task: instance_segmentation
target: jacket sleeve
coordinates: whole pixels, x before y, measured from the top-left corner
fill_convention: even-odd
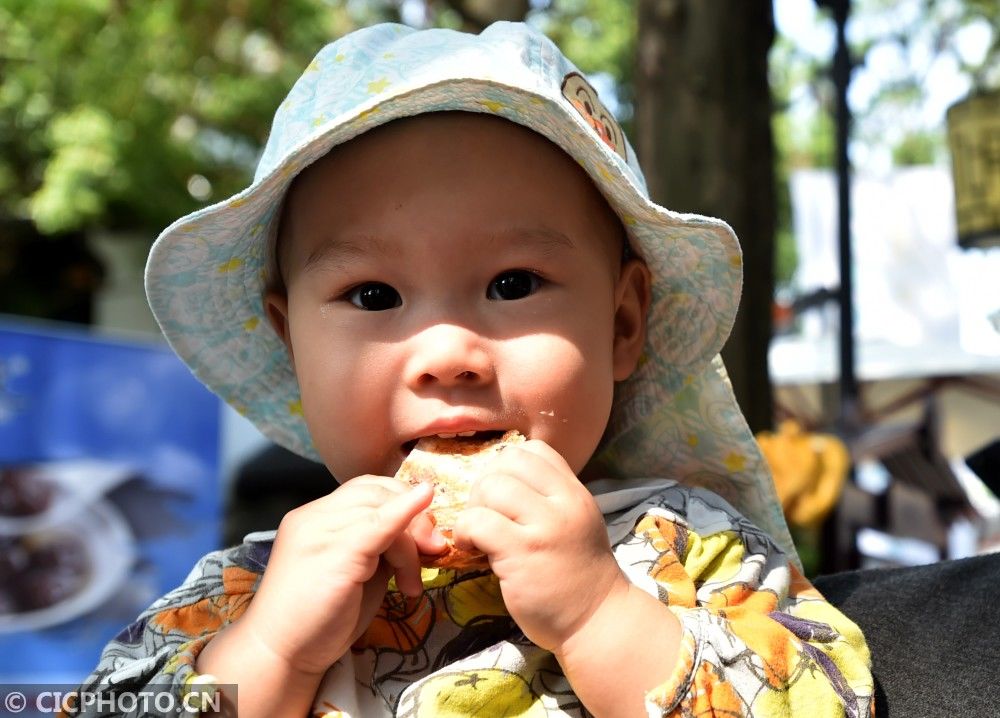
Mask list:
[[[860,629],[822,597],[771,540],[716,495],[703,490],[677,486],[649,500],[633,520],[631,532],[615,547],[616,556],[631,580],[659,598],[679,619],[684,631],[673,676],[645,695],[649,716],[805,716],[809,718],[864,717],[874,713],[873,683],[868,649]]]
[[[116,704],[113,695],[172,693],[178,706],[188,692],[199,687],[194,666],[198,654],[217,632],[244,613],[256,588],[270,549],[270,543],[245,543],[237,547],[211,553],[201,559],[181,585],[156,601],[106,645],[95,669],[80,687],[80,692],[90,698],[89,705],[84,704],[65,706],[67,715],[91,716],[105,715],[108,708]],[[146,700],[138,702],[142,715],[159,715],[151,707],[171,705],[169,701]],[[176,710],[166,710],[162,715],[177,716]]]

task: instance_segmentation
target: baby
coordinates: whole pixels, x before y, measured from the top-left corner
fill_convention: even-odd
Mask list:
[[[240,546],[206,556],[182,586],[156,602],[106,648],[88,690],[131,689],[168,682],[181,694],[209,680],[238,687],[239,716],[628,715],[869,715],[873,704],[867,649],[858,628],[824,601],[800,574],[769,477],[732,396],[717,353],[732,323],[740,288],[740,253],[731,229],[719,220],[674,214],[649,201],[633,150],[591,86],[544,36],[521,24],[496,23],[478,36],[384,24],[350,34],[321,51],[280,107],[253,185],[234,198],[178,221],[163,233],[150,254],[146,284],[151,306],[171,345],[201,379],[279,443],[323,462],[342,483],[333,493],[288,513],[275,533],[250,534]],[[529,440],[506,448],[480,477],[453,530],[456,546],[486,553],[489,571],[421,570],[420,557],[442,553],[446,543],[426,513],[433,490],[391,479],[420,437],[489,435],[514,428]]]

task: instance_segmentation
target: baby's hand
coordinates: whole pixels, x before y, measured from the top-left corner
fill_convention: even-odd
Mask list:
[[[394,572],[398,589],[411,596],[422,592],[418,551],[431,554],[442,551],[445,542],[422,511],[429,505],[433,493],[426,484],[412,488],[387,477],[363,476],[348,481],[331,494],[289,512],[281,522],[268,565],[254,599],[240,622],[273,657],[283,662],[289,670],[320,675],[341,657],[369,626],[385,594],[388,580]]]
[[[476,483],[471,492],[469,507],[460,515],[453,534],[458,547],[475,547],[488,555],[492,569],[498,577],[506,606],[525,635],[536,645],[557,653],[606,601],[627,591],[628,581],[614,560],[602,515],[593,498],[559,454],[542,441],[534,440],[507,448],[498,459],[493,470]]]

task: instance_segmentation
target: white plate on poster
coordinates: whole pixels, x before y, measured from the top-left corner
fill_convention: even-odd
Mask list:
[[[43,529],[31,536],[58,535],[69,535],[82,543],[89,565],[89,572],[82,587],[74,594],[50,606],[35,610],[0,615],[0,633],[40,629],[64,623],[92,611],[111,597],[127,577],[136,555],[134,538],[126,520],[112,504],[105,500],[98,500],[80,511],[63,523]]]
[[[29,476],[52,485],[52,497],[45,509],[39,513],[26,516],[0,516],[0,536],[21,536],[33,533],[67,521],[75,514],[102,497],[108,492],[137,474],[133,467],[123,463],[92,459],[81,459],[41,463],[21,469]]]

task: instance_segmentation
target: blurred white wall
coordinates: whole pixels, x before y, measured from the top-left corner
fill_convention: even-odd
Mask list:
[[[1000,383],[1000,331],[989,320],[1000,308],[1000,250],[963,250],[957,245],[953,190],[949,170],[939,167],[915,167],[896,170],[881,177],[856,176],[852,188],[852,246],[855,292],[857,367],[867,405],[877,406],[918,387],[927,379],[946,376],[985,377]],[[820,384],[838,380],[837,308],[832,305],[803,314],[796,333],[776,338],[771,345],[770,366],[780,402],[818,412],[822,403]],[[801,293],[838,285],[836,178],[831,170],[806,170],[793,173],[791,183],[793,221],[799,260],[794,290]],[[954,383],[938,393],[942,421],[942,449],[950,456],[962,456],[1000,435],[1000,400]],[[916,419],[919,408],[914,406],[893,417],[900,420]]]

